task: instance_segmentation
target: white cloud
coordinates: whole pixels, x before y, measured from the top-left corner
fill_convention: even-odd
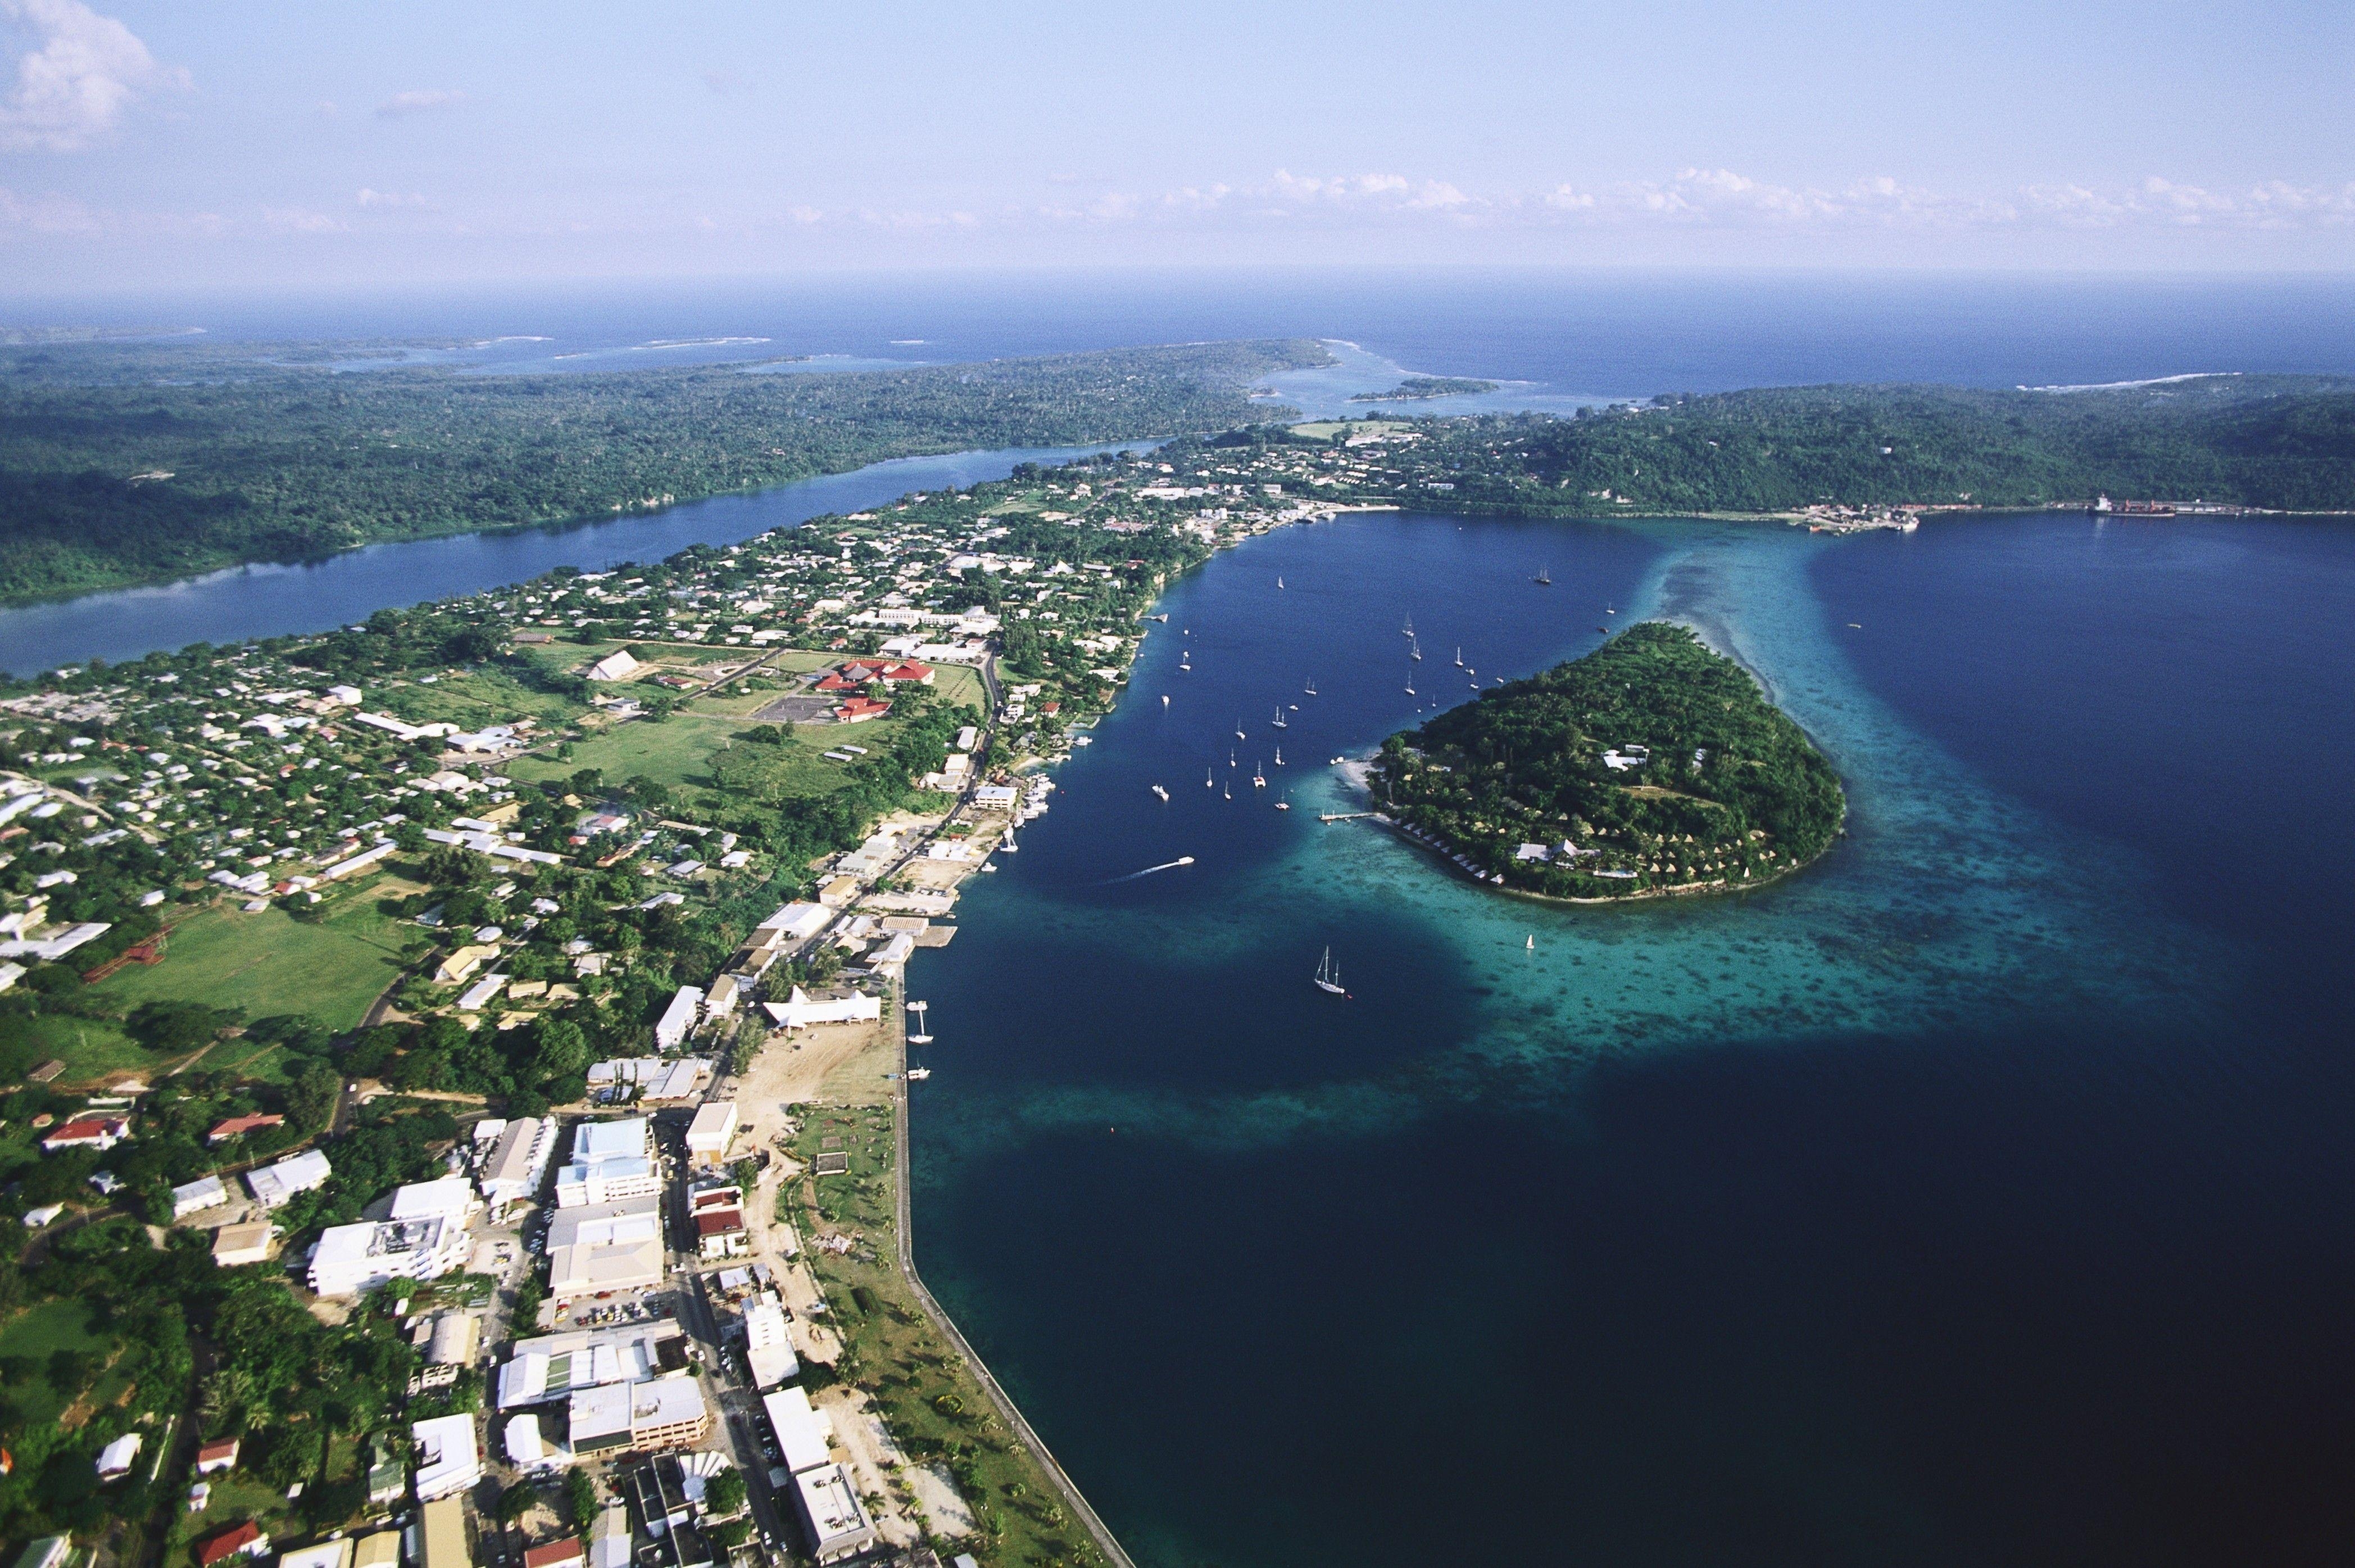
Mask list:
[[[16,228],[50,235],[90,236],[99,233],[102,226],[99,219],[80,203],[59,196],[41,194],[22,197],[5,187],[0,187],[0,228]]]
[[[311,235],[347,231],[348,224],[328,214],[304,209],[265,208],[262,213],[263,226],[272,233]]]
[[[388,192],[380,191],[368,187],[363,187],[356,194],[356,204],[362,208],[424,208],[428,204],[422,194]]]
[[[455,106],[465,101],[465,94],[458,91],[435,89],[406,91],[396,94],[376,108],[375,114],[379,119],[399,119]]]
[[[73,151],[89,145],[113,127],[134,97],[154,88],[186,85],[186,72],[159,66],[144,43],[119,21],[99,15],[79,0],[0,0],[0,15],[34,33],[37,46],[17,59],[16,86],[0,103],[0,150]]]

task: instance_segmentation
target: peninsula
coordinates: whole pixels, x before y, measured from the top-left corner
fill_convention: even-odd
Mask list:
[[[1834,770],[1793,720],[1773,706],[1748,674],[1679,625],[1653,621],[1636,624],[1592,653],[1524,680],[1509,683],[1385,741],[1370,776],[1376,800],[1405,833],[1446,853],[1479,880],[1526,894],[1593,901],[1759,887],[1815,859],[1829,847],[1843,823],[1845,799]]]

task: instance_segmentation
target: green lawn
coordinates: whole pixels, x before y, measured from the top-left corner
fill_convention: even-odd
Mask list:
[[[537,718],[543,725],[567,722],[577,709],[556,694],[533,691],[502,670],[487,666],[458,676],[442,676],[430,685],[413,681],[402,687],[380,686],[367,690],[366,701],[372,710],[386,711],[412,723],[453,722],[471,728],[510,722],[524,717]]]
[[[112,1340],[90,1334],[87,1328],[88,1305],[80,1300],[69,1297],[44,1300],[11,1317],[0,1330],[0,1356],[27,1356],[45,1369],[48,1358],[58,1349],[70,1349],[102,1357],[112,1353]],[[28,1377],[10,1381],[9,1396],[29,1425],[44,1425],[56,1422],[68,1403],[54,1388],[42,1369]]]
[[[164,1061],[127,1038],[111,1022],[47,1013],[21,1019],[22,1027],[39,1042],[39,1049],[68,1064],[54,1086],[63,1088],[97,1082],[115,1073],[128,1072],[144,1075],[157,1070]]]
[[[336,899],[328,920],[314,925],[296,922],[275,907],[257,913],[218,908],[202,912],[174,927],[165,961],[154,966],[129,965],[94,988],[106,1003],[127,1010],[148,999],[175,998],[243,1008],[249,1019],[287,1013],[307,1013],[331,1030],[353,1028],[402,967],[400,928],[376,910],[371,890]],[[267,1074],[268,1069],[258,1062],[248,1070]],[[216,1051],[236,1051],[233,1041]]]

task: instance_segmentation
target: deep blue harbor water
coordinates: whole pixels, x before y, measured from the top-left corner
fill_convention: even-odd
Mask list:
[[[1359,517],[1256,540],[1172,588],[1129,693],[1002,873],[970,885],[958,941],[911,967],[937,1037],[915,1115],[919,1265],[1141,1563],[1159,1564],[1658,1563],[2336,1562],[2354,1528],[2355,1361],[2346,1332],[2354,1091],[2344,951],[2355,923],[2355,841],[2336,806],[2355,794],[2355,528],[2342,523],[2110,524],[2040,515],[1927,523],[1918,534],[1826,540],[1780,528]],[[1597,624],[1672,614],[1747,661],[1841,768],[1854,805],[1850,837],[1818,867],[1760,895],[1639,908],[1561,910],[1487,895],[1366,826],[1318,824],[1346,796],[1327,760],[1412,720],[1401,619],[1411,613],[1427,651],[1418,690],[1464,699],[1454,647],[1483,675],[1518,675],[1594,645]],[[1355,996],[1337,1003],[1307,984],[1329,942]],[[1115,882],[1185,853],[1195,868]],[[1287,767],[1248,785],[1280,741]]]
[[[1914,535],[1827,539],[1767,527],[1360,517],[1264,537],[1171,586],[1127,694],[1002,872],[969,882],[957,942],[911,966],[938,1038],[915,1106],[916,1247],[923,1271],[1100,1509],[1147,1568],[1369,1568],[1483,1560],[1608,1565],[2339,1563],[2355,1536],[2355,1179],[2349,945],[2355,930],[2355,524],[2254,519],[2106,523],[2046,515],[1932,520]],[[839,355],[826,368],[1265,333],[1349,339],[1343,372],[1286,379],[1303,407],[1406,369],[1512,380],[1487,407],[1819,379],[2077,384],[2202,370],[2355,370],[2355,288],[2312,280],[1298,275],[866,280],[358,299],[56,302],[13,318],[205,325],[219,335],[529,337],[451,356],[484,372]],[[1455,651],[1485,679],[1540,669],[1650,613],[1688,621],[1746,663],[1828,752],[1850,790],[1850,836],[1805,875],[1745,898],[1574,911],[1496,898],[1367,826],[1316,820],[1351,803],[1328,761],[1471,691]],[[581,529],[441,540],[0,613],[0,667],[353,622],[377,607],[714,540],[996,471],[1023,454],[981,453]],[[1337,1002],[1307,983],[1328,944],[1355,997]],[[1402,618],[1427,651],[1408,697]]]

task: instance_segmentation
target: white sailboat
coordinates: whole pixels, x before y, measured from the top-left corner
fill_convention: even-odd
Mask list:
[[[1279,706],[1275,710],[1272,727],[1281,730],[1288,727],[1288,722],[1284,716],[1283,709]]]
[[[917,1029],[929,1031],[928,1015],[930,1004],[927,1000],[910,1001],[906,1006],[907,1011],[915,1016]],[[911,1033],[907,1038],[908,1043],[913,1045],[930,1045],[935,1037],[929,1032]]]
[[[1459,645],[1455,650],[1455,662],[1458,667],[1465,667],[1460,646]]]
[[[1280,744],[1274,748],[1274,765],[1280,767],[1284,765]]]
[[[1423,656],[1420,649],[1419,641],[1411,640],[1411,658],[1420,662]]]
[[[1163,694],[1160,699],[1162,706],[1167,709],[1171,699],[1167,694]]]
[[[1414,635],[1411,615],[1406,618],[1401,633],[1412,638]]]
[[[1411,668],[1404,688],[1407,695],[1416,695],[1415,689],[1412,683],[1412,677]]]
[[[1158,784],[1151,785],[1152,792],[1165,803],[1168,801],[1170,797],[1166,788]]]
[[[1205,782],[1206,787],[1215,787],[1216,783],[1214,773],[1214,768],[1206,768],[1206,777]]]
[[[1312,696],[1317,695],[1313,677],[1310,677],[1306,683],[1305,694]]]
[[[1289,811],[1288,789],[1275,805],[1275,809],[1282,811]]]
[[[1248,738],[1246,731],[1243,726],[1243,722],[1240,718],[1235,734],[1238,740]]]
[[[1265,788],[1266,781],[1263,770],[1259,764],[1255,763],[1252,783],[1254,788]]]
[[[1222,786],[1222,795],[1225,799],[1230,800],[1233,799],[1231,786]]]
[[[1279,574],[1276,580],[1276,587],[1280,590],[1284,589],[1285,585],[1283,577]]]
[[[1346,997],[1349,996],[1342,985],[1339,969],[1333,962],[1329,944],[1324,951],[1314,982],[1319,989],[1327,993]]]

